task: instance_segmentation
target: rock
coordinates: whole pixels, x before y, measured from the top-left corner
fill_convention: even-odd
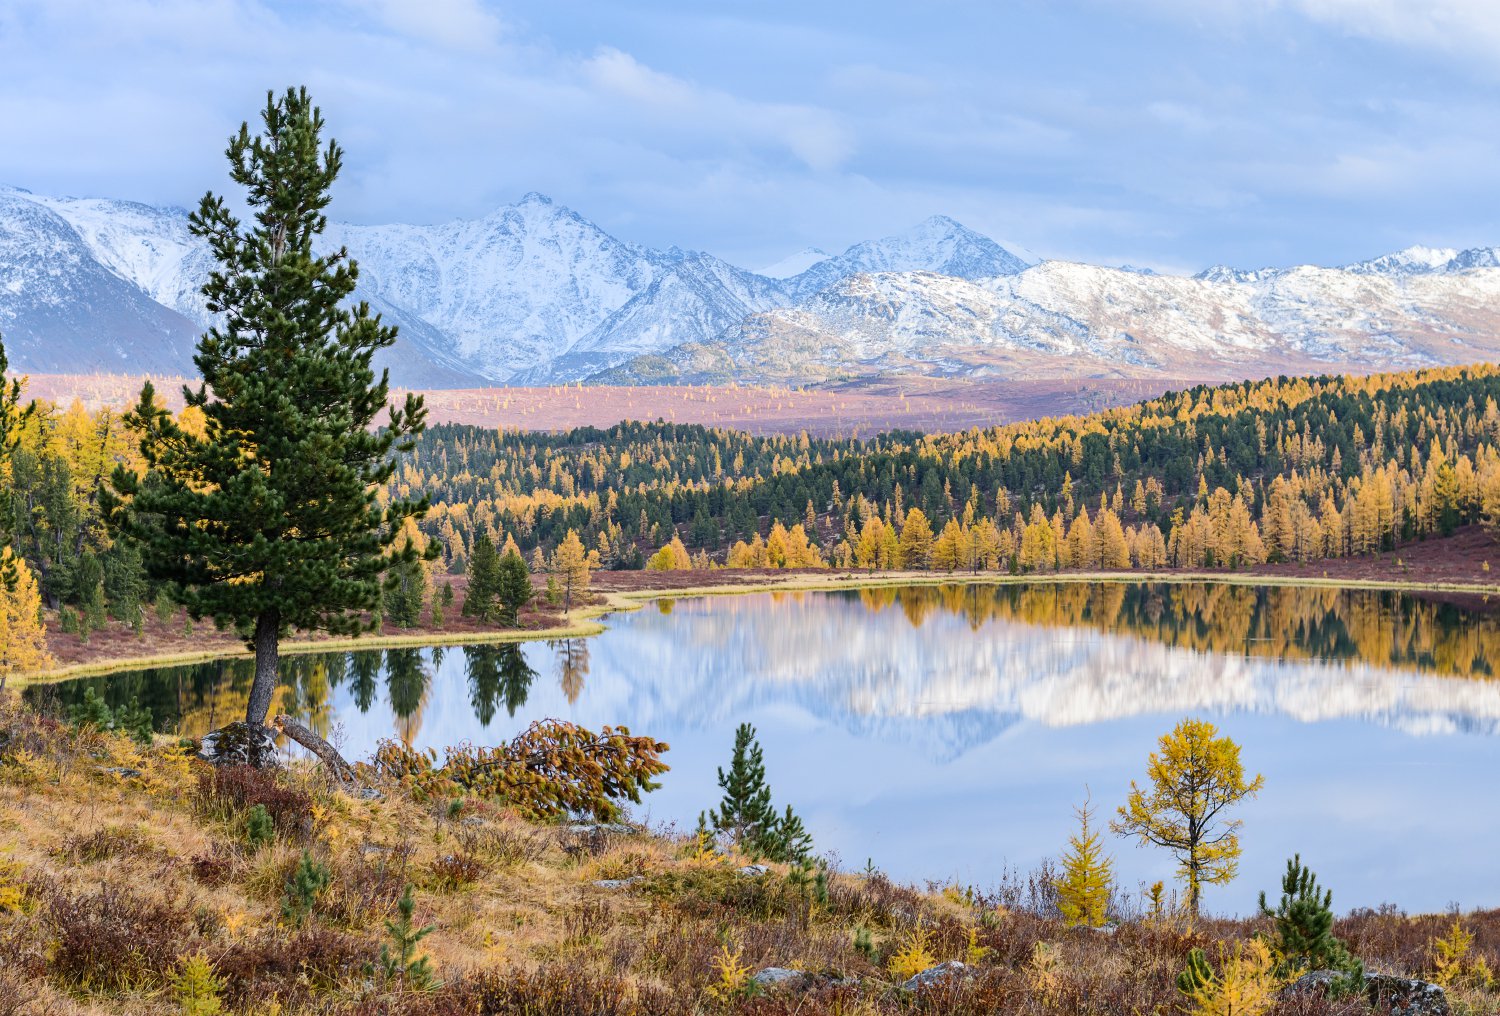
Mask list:
[[[755,973],[751,978],[754,983],[764,988],[774,988],[802,982],[808,975],[801,971],[777,967],[769,967]]]
[[[1366,973],[1363,979],[1363,989],[1370,1002],[1400,1016],[1448,1016],[1450,1011],[1444,987],[1429,982],[1394,975]],[[1348,976],[1341,971],[1324,969],[1306,973],[1282,990],[1283,994],[1328,993],[1335,981]]]
[[[614,890],[626,888],[630,886],[644,881],[644,877],[638,875],[623,879],[607,879],[594,881],[592,884],[597,887]]]
[[[578,834],[603,834],[630,835],[636,832],[635,828],[623,823],[574,823],[564,827],[567,832]]]
[[[142,771],[138,769],[125,767],[96,767],[96,771],[125,779],[131,779],[141,777]]]
[[[752,864],[741,867],[737,869],[737,874],[753,877],[759,877],[765,875],[769,870],[768,866],[760,864]],[[772,969],[780,969],[778,968],[769,968]]]
[[[241,721],[229,724],[204,736],[200,741],[199,757],[216,766],[247,765],[263,767],[280,765],[276,750],[274,732],[269,728],[258,725],[251,725]]]
[[[920,972],[903,983],[901,987],[907,991],[916,991],[921,988],[935,985],[956,977],[970,977],[968,965],[956,960],[941,963]]]
[[[358,786],[351,788],[348,792],[349,795],[355,798],[368,801],[379,800],[383,798],[383,794],[378,789],[368,786]]]
[[[1388,1006],[1391,1012],[1409,1016],[1448,1016],[1450,1010],[1444,988],[1436,984],[1416,979],[1380,974],[1366,974],[1365,979],[1365,992],[1373,1004],[1380,1006]]]

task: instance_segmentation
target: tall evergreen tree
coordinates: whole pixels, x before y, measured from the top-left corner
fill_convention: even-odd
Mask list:
[[[493,620],[496,610],[495,603],[501,580],[501,560],[491,539],[486,535],[480,535],[475,539],[470,557],[468,572],[468,585],[462,612],[464,616],[473,617],[486,621]]]
[[[517,626],[519,610],[532,599],[533,593],[529,570],[520,554],[513,550],[506,553],[500,561],[497,587],[498,597],[503,609],[503,621],[510,626]]]
[[[757,852],[764,839],[776,829],[777,817],[771,802],[771,792],[765,781],[765,770],[762,750],[756,739],[755,728],[748,722],[738,726],[729,770],[718,769],[718,784],[724,793],[721,804],[709,815],[714,831],[726,834],[736,846]]]
[[[314,253],[343,153],[334,141],[322,147],[323,118],[303,88],[268,97],[259,136],[244,123],[227,147],[232,179],[243,188],[255,221],[243,227],[224,200],[209,193],[189,219],[191,232],[207,241],[217,264],[202,292],[221,322],[201,337],[195,361],[203,383],[183,391],[188,406],[204,413],[202,437],[178,425],[147,383],[128,421],[139,430],[147,472],[143,479],[117,466],[109,508],[120,529],[140,540],[147,569],[155,580],[169,583],[194,617],[209,616],[247,632],[257,660],[246,722],[263,723],[277,683],[280,639],[292,628],[354,634],[370,626],[360,613],[376,607],[382,573],[411,550],[389,553],[404,519],[425,514],[427,499],[377,503],[375,490],[393,475],[392,453],[407,449],[426,421],[421,398],[410,394],[378,430],[373,425],[389,400],[388,374],[374,372],[373,355],[395,343],[397,333],[363,303],[347,306],[359,273],[345,250]]]
[[[1088,800],[1076,811],[1080,825],[1079,832],[1070,838],[1068,848],[1061,857],[1062,875],[1056,882],[1059,911],[1069,926],[1099,927],[1105,923],[1112,885],[1112,861],[1104,855],[1102,839],[1097,829],[1091,827],[1090,820],[1093,812]]]

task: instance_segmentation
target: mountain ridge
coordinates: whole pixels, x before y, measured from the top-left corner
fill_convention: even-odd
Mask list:
[[[577,212],[534,190],[480,218],[427,225],[330,223],[323,247],[347,246],[361,270],[357,296],[401,328],[401,340],[379,360],[398,383],[413,387],[572,383],[842,382],[906,374],[942,377],[1131,377],[1196,371],[1228,377],[1303,370],[1396,368],[1500,357],[1500,249],[1413,247],[1338,267],[1209,268],[1191,277],[1051,260],[1033,264],[951,218],[937,214],[902,232],[852,245],[837,254],[805,248],[758,274],[699,251],[651,248],[617,238]],[[0,184],[0,323],[18,369],[57,372],[190,371],[195,337],[213,321],[198,290],[213,265],[205,246],[187,230],[187,210],[104,198],[51,197]]]

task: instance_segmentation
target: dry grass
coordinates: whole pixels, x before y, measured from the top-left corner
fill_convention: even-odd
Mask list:
[[[116,738],[82,735],[22,710],[13,696],[0,702],[0,849],[25,902],[0,914],[0,1013],[167,1013],[180,1011],[171,980],[186,958],[201,952],[215,967],[226,1012],[300,1014],[599,1014],[753,1013],[759,1016],[910,1013],[997,1014],[1175,1013],[1184,1011],[1173,981],[1190,949],[1243,939],[1263,927],[1255,921],[1156,922],[1128,919],[1112,934],[1062,927],[1044,873],[1008,878],[989,895],[896,885],[879,875],[833,874],[824,900],[777,868],[760,878],[739,874],[732,859],[696,859],[685,842],[657,835],[578,832],[523,822],[492,801],[417,804],[388,786],[376,801],[349,797],[307,767],[276,774],[213,773],[160,744],[144,752]],[[1420,975],[1432,967],[1431,944],[1452,918],[1368,912],[1345,918],[1337,929],[1373,968]],[[436,929],[420,945],[444,985],[423,993],[380,974],[379,950],[406,886],[416,886],[416,923]],[[915,994],[900,991],[888,964],[921,927],[935,960],[973,960],[973,976]],[[332,871],[332,881],[301,928],[283,923],[280,900],[303,852]],[[800,985],[754,996],[716,991],[726,953],[751,970],[778,965],[808,972]],[[1500,967],[1500,911],[1465,916],[1479,956]],[[257,802],[287,817],[268,846],[246,842],[242,811]],[[1302,1016],[1370,1011],[1360,1003],[1288,998],[1274,1012]],[[1471,1013],[1500,1013],[1500,995],[1471,984],[1453,995]],[[142,773],[126,780],[102,770],[123,764]],[[633,880],[621,889],[596,886],[603,879]]]

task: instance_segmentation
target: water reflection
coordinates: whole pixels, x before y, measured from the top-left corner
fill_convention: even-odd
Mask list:
[[[1268,792],[1247,811],[1245,873],[1265,873],[1210,898],[1209,906],[1246,910],[1296,849],[1315,862],[1343,906],[1394,899],[1412,907],[1500,902],[1500,875],[1484,846],[1497,830],[1474,799],[1487,799],[1500,723],[1500,681],[1491,679],[1500,653],[1500,612],[1483,598],[1201,584],[1076,584],[1029,586],[949,586],[678,600],[610,619],[606,633],[591,640],[288,656],[276,705],[360,757],[393,735],[421,747],[501,740],[543,716],[568,718],[590,726],[622,723],[670,742],[672,771],[646,805],[654,817],[687,822],[714,799],[714,767],[724,763],[735,723],[751,719],[761,731],[773,788],[806,815],[820,843],[859,863],[870,854],[901,877],[989,878],[1006,862],[1026,864],[1057,851],[1069,833],[1070,805],[1088,782],[1105,809],[1117,804],[1159,733],[1186,714],[1210,716],[1244,744],[1246,763],[1267,774]],[[163,730],[199,734],[242,714],[252,674],[250,660],[236,660],[82,680],[27,692],[33,699],[73,702],[91,685],[112,704],[140,698]],[[1113,843],[1125,879],[1171,876],[1163,858]]]

